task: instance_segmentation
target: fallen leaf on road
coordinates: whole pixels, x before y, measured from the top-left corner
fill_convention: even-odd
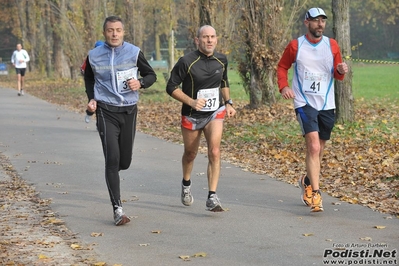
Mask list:
[[[368,241],[372,241],[372,238],[370,237],[364,237],[359,239],[362,239],[360,240]]]
[[[129,200],[132,201],[138,201],[139,199],[139,197],[134,195],[135,196],[131,196],[133,197]]]
[[[179,256],[179,258],[185,261],[189,261],[190,260],[190,256],[186,255],[183,255]]]
[[[70,247],[75,250],[81,249],[81,246],[77,244],[71,244]]]
[[[96,266],[104,266],[107,264],[104,262],[97,262],[92,265]]]
[[[382,226],[378,225],[374,227],[377,229],[385,229],[386,227],[387,226]]]
[[[192,255],[192,257],[206,257],[207,255],[207,253],[203,252],[198,252],[200,253],[195,253],[197,254]]]
[[[64,221],[60,219],[49,219],[48,222],[55,225],[60,225],[64,224]]]
[[[92,238],[93,237],[96,237],[103,236],[103,233],[98,233],[95,232],[91,233]]]

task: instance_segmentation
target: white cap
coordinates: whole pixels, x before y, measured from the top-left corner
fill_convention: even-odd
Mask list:
[[[315,18],[319,16],[324,16],[326,19],[327,17],[323,9],[319,8],[312,8],[310,9],[306,12],[305,19],[306,20],[310,18]]]

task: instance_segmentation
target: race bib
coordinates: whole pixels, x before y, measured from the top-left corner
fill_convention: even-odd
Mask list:
[[[138,68],[136,67],[130,69],[122,71],[118,71],[116,72],[117,88],[118,93],[122,93],[120,94],[126,93],[131,91],[127,84],[127,81],[130,79],[137,79]]]
[[[324,95],[327,93],[328,83],[328,74],[326,73],[316,73],[305,71],[304,74],[303,86],[303,90],[305,94],[318,95]]]
[[[199,90],[197,94],[197,99],[206,99],[206,102],[204,106],[200,111],[206,112],[207,111],[214,111],[218,109],[219,107],[219,88],[217,87],[218,88],[205,89]]]

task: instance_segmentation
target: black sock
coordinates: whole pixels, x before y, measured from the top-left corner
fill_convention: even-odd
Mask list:
[[[317,193],[321,195],[321,194],[320,190],[314,190],[311,192],[316,193]]]
[[[186,181],[186,180],[183,179],[182,184],[185,186],[190,186],[191,184],[191,180]]]
[[[212,197],[210,196],[217,193],[214,191],[209,191],[208,194],[208,198]]]
[[[305,185],[307,186],[311,185],[310,182],[309,178],[306,176],[304,180]]]

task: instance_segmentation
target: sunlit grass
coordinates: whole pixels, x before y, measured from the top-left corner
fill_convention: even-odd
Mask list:
[[[354,63],[352,67],[353,75],[352,86],[352,90],[356,101],[363,100],[380,102],[394,100],[399,98],[399,65],[378,65],[372,64]],[[157,71],[158,80],[156,82],[151,88],[146,91],[142,91],[141,101],[156,102],[169,101],[170,97],[166,92],[166,81],[163,75],[163,71]],[[230,97],[235,101],[242,101],[249,102],[249,97],[245,91],[241,80],[238,73],[235,69],[229,69]],[[276,86],[276,98],[280,99],[278,91]],[[290,78],[292,75],[290,71]]]
[[[375,64],[353,63],[353,74],[352,89],[355,99],[362,99],[381,102],[393,100],[397,100],[399,97],[399,64],[393,65],[379,65]]]

